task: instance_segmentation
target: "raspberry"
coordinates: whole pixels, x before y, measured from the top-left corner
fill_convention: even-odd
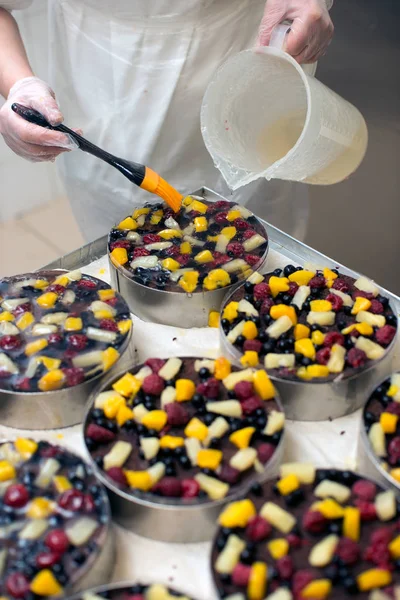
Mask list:
[[[185,479],[181,481],[182,494],[182,498],[194,498],[198,496],[200,491],[200,487],[196,480],[194,479]]]
[[[105,303],[113,307],[115,307],[118,302],[118,297],[114,297],[107,300],[105,300]]]
[[[209,399],[217,399],[219,395],[219,381],[214,378],[208,378],[205,382],[198,385],[197,388],[197,393],[202,395]]]
[[[311,571],[305,570],[300,570],[295,572],[292,580],[292,590],[295,597],[312,581],[316,578]]]
[[[43,569],[48,568],[57,564],[60,560],[60,554],[53,552],[40,552],[36,557],[36,565],[39,569]]]
[[[292,297],[295,295],[298,290],[299,287],[297,283],[293,282],[290,282],[289,285],[289,291],[288,289],[285,293]]]
[[[30,582],[26,575],[22,573],[18,572],[13,572],[6,578],[5,585],[6,591],[10,594],[12,598],[17,599],[24,599],[30,591]]]
[[[250,577],[252,567],[241,563],[237,563],[232,572],[232,584],[239,587],[247,587]]]
[[[8,486],[4,495],[3,500],[4,504],[13,508],[20,508],[26,505],[29,500],[29,494],[25,486],[21,484],[13,484]]]
[[[88,340],[87,336],[84,334],[71,334],[67,339],[67,343],[69,347],[79,352],[84,350],[87,346]]]
[[[256,284],[254,287],[253,292],[253,296],[255,300],[257,300],[262,301],[271,296],[271,292],[270,287],[267,283],[263,282],[262,283]]]
[[[327,365],[329,361],[331,352],[330,348],[323,348],[319,350],[318,350],[316,354],[316,362],[319,364],[323,365]]]
[[[241,218],[237,218],[233,223],[237,230],[247,230],[251,227],[249,223],[245,220]]]
[[[173,258],[177,257],[180,253],[180,249],[176,245],[172,245],[172,246],[166,249],[165,252],[169,257],[173,257]]]
[[[350,565],[356,563],[360,555],[360,549],[357,543],[349,538],[344,537],[340,539],[336,549],[336,555],[346,564]]]
[[[85,374],[83,368],[73,367],[71,368],[66,368],[62,369],[66,379],[67,386],[72,387],[81,384],[85,379]]]
[[[181,481],[176,478],[172,477],[165,477],[159,481],[152,489],[153,492],[158,493],[166,497],[180,497],[182,493]]]
[[[141,247],[137,248],[135,248],[133,252],[133,259],[135,259],[148,256],[152,253],[151,252],[145,248]]]
[[[31,380],[28,378],[24,378],[20,380],[15,384],[15,389],[23,391],[30,391],[31,385]]]
[[[184,267],[187,265],[191,258],[190,255],[186,254],[184,255],[180,255],[176,257],[177,262],[183,267]]]
[[[318,533],[323,532],[327,524],[327,519],[319,512],[310,510],[305,513],[302,520],[302,524],[304,529],[312,533]]]
[[[234,468],[229,465],[226,464],[222,466],[219,474],[219,478],[223,481],[230,484],[231,485],[236,484],[238,480],[241,472]]]
[[[327,348],[331,348],[334,344],[338,344],[339,345],[344,346],[345,340],[344,336],[341,334],[337,332],[332,331],[327,333],[324,339],[323,346]]]
[[[16,317],[26,312],[30,312],[31,310],[31,304],[29,303],[25,303],[18,306],[17,306],[13,312],[13,315]]]
[[[241,243],[236,242],[232,242],[227,245],[227,252],[233,255],[234,257],[239,258],[243,256],[245,252],[244,248]]]
[[[340,278],[336,278],[333,283],[332,288],[342,292],[344,293],[348,293],[349,291],[349,286],[345,280]]]
[[[118,484],[124,486],[128,485],[127,484],[127,480],[124,472],[122,468],[120,467],[112,467],[107,471],[107,475],[114,481]]]
[[[355,506],[359,509],[362,522],[363,521],[372,521],[376,519],[377,515],[375,505],[371,502],[366,501],[361,499],[355,499]]]
[[[253,267],[259,263],[260,261],[260,257],[256,255],[250,254],[249,254],[245,256],[245,258],[246,262],[250,265],[249,266]]]
[[[46,290],[46,292],[53,292],[57,294],[58,295],[62,295],[65,291],[66,287],[61,285],[55,284],[51,284]]]
[[[258,340],[254,339],[252,340],[246,340],[244,343],[243,347],[245,351],[254,351],[258,353],[259,353],[262,347],[262,343]]]
[[[213,251],[214,261],[215,262],[216,262],[220,265],[222,265],[231,260],[225,253],[223,253],[215,251],[214,253]]]
[[[44,540],[44,542],[49,549],[59,554],[63,554],[69,547],[70,543],[68,538],[63,529],[54,529],[47,534]]]
[[[396,334],[396,328],[390,325],[384,325],[384,326],[376,331],[375,338],[377,342],[381,345],[385,346],[389,345],[395,336]]]
[[[382,303],[375,299],[371,300],[371,306],[368,310],[374,314],[383,314],[384,312],[384,308],[382,304]]]
[[[110,246],[110,250],[112,251],[117,248],[123,248],[127,250],[129,250],[131,246],[131,242],[128,240],[118,240],[116,241],[111,243]]]
[[[329,293],[325,300],[329,301],[332,305],[332,310],[336,312],[338,312],[343,306],[343,300],[337,295],[333,293]]]
[[[270,535],[272,528],[269,522],[259,515],[255,515],[257,516],[252,517],[248,523],[246,529],[246,536],[253,542],[259,542],[264,540]]]
[[[291,533],[286,538],[291,548],[299,548],[302,544],[301,539],[298,535]]]
[[[227,212],[223,212],[225,211],[215,214],[214,219],[216,223],[220,225],[224,225],[228,223],[227,216]]]
[[[70,348],[64,352],[64,359],[67,361],[69,361],[76,357],[78,354],[78,352],[77,351]]]
[[[281,579],[287,580],[291,578],[293,574],[294,567],[292,558],[289,556],[284,556],[276,562],[276,566],[279,575]]]
[[[393,529],[389,527],[380,527],[380,528],[374,531],[371,536],[371,544],[373,545],[382,543],[388,545],[392,539],[393,535]]]
[[[236,396],[239,400],[243,400],[248,398],[252,396],[254,393],[252,382],[242,381],[235,385],[234,390]]]
[[[150,367],[154,373],[158,374],[159,370],[163,367],[166,361],[162,359],[152,358],[145,360],[145,365]]]
[[[244,399],[246,400],[241,401],[241,405],[243,413],[243,414],[247,416],[251,414],[260,408],[263,408],[263,403],[259,397],[255,395],[248,398]]]
[[[57,333],[53,333],[48,336],[48,341],[49,345],[56,345],[60,344],[63,340],[63,336],[61,334]]]
[[[158,375],[153,373],[153,374],[146,377],[143,381],[142,388],[145,394],[156,395],[160,395],[164,389],[165,383],[163,379]]]
[[[246,229],[248,230],[244,231],[243,236],[242,236],[244,240],[250,239],[252,237],[257,233],[255,230],[251,229]]]
[[[386,408],[386,412],[393,414],[394,414],[400,417],[400,403],[396,402],[390,402]]]
[[[86,279],[82,279],[78,281],[77,285],[79,288],[86,289],[93,289],[97,288],[97,284],[94,282],[90,280]]]
[[[360,479],[353,484],[352,489],[352,494],[363,500],[368,501],[374,501],[376,494],[376,485],[372,482],[364,479]]]
[[[96,442],[101,443],[107,443],[113,441],[115,438],[115,433],[105,428],[98,425],[92,423],[87,427],[86,432],[86,437]]]
[[[355,290],[352,295],[354,301],[358,297],[360,297],[365,298],[372,301],[374,299],[374,295],[371,293],[366,292],[359,290]]]
[[[12,351],[17,349],[22,346],[22,341],[19,335],[6,335],[0,338],[0,348],[7,351]]]
[[[308,285],[310,288],[319,289],[323,288],[326,286],[326,282],[324,277],[320,276],[315,276],[309,281]]]
[[[143,236],[143,243],[147,245],[147,244],[151,244],[160,242],[163,240],[162,239],[159,235],[155,234],[147,234]]]
[[[166,404],[165,408],[168,418],[168,424],[172,426],[183,426],[187,424],[190,418],[190,415],[186,409],[180,403],[174,402]]]
[[[366,548],[364,555],[364,559],[372,562],[376,565],[382,568],[386,568],[391,562],[391,558],[387,542],[375,542]]]
[[[260,312],[262,315],[269,314],[271,309],[274,304],[274,302],[272,298],[266,298],[263,302],[260,309]]]
[[[69,511],[76,512],[81,511],[84,505],[85,499],[85,494],[78,490],[73,488],[66,491],[62,493],[58,500],[58,505],[62,508]]]
[[[351,348],[348,352],[346,358],[347,362],[351,367],[356,368],[362,367],[365,364],[367,360],[367,356],[366,356],[365,352],[357,348]]]
[[[388,446],[388,450],[389,454],[393,454],[400,455],[400,438],[399,436],[395,436],[390,442]]]
[[[263,443],[258,447],[257,451],[260,462],[264,464],[268,462],[271,458],[273,455],[275,451],[275,447],[271,444],[267,443]]]
[[[102,319],[99,324],[99,328],[113,332],[119,332],[118,326],[116,322],[111,319]]]
[[[220,200],[214,203],[214,207],[220,211],[223,210],[223,211],[228,210],[231,208],[231,203],[228,201],[224,200]]]

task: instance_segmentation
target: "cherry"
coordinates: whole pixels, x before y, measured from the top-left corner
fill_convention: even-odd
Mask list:
[[[29,495],[28,491],[24,485],[20,484],[11,484],[7,489],[4,496],[4,503],[9,506],[15,508],[20,508],[26,505],[29,500]]]
[[[75,512],[82,510],[85,500],[85,495],[78,490],[74,489],[70,489],[66,491],[59,497],[58,502],[59,506],[64,509]]]
[[[63,554],[67,550],[69,546],[69,541],[67,536],[63,529],[54,529],[47,534],[44,541],[48,548],[54,552],[59,554]]]
[[[6,590],[13,598],[22,599],[29,593],[30,589],[30,583],[27,577],[22,573],[16,572],[9,575],[6,581]]]
[[[60,561],[60,556],[58,553],[54,552],[42,552],[37,555],[36,560],[36,564],[38,568],[46,568],[51,567],[56,564]]]

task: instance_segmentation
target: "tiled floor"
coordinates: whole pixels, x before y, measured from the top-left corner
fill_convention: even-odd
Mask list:
[[[75,249],[83,244],[83,238],[78,228],[66,198],[62,198],[56,201],[25,214],[24,216],[18,219],[0,224],[0,276],[11,275],[28,272],[42,266],[66,253]]]

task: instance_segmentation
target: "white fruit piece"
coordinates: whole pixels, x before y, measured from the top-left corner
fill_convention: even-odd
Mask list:
[[[126,238],[126,239],[135,243],[136,244],[137,244],[141,243],[142,239],[142,237],[137,232],[131,231],[127,233]]]
[[[266,597],[266,600],[293,600],[293,596],[291,592],[291,591],[286,588],[278,588],[276,591]]]
[[[0,577],[1,577],[4,571],[5,566],[7,557],[7,550],[5,547],[4,549],[0,550]]]
[[[386,594],[380,590],[373,590],[369,595],[368,600],[391,600],[391,597]]]
[[[153,255],[148,255],[150,256],[145,256],[137,258],[130,263],[131,268],[134,270],[140,267],[147,268],[152,268],[156,267],[158,263],[158,259],[157,256]]]
[[[370,293],[376,296],[379,294],[379,289],[374,283],[374,282],[367,278],[363,276],[358,279],[355,281],[354,286],[359,290],[365,292]]]
[[[62,312],[55,312],[57,313],[52,313],[44,315],[41,319],[41,322],[47,324],[54,324],[59,325],[63,323],[67,319],[68,315],[68,313]]]
[[[192,245],[191,246],[203,247],[205,244],[206,243],[202,241],[189,235],[184,235],[183,240],[188,242]]]
[[[0,447],[0,459],[5,460],[9,462],[15,466],[21,461],[22,455],[17,451],[12,443],[3,443]]]
[[[349,498],[351,494],[351,490],[346,486],[331,480],[323,480],[314,490],[314,495],[318,498],[333,498],[342,504],[346,502]]]
[[[95,300],[90,304],[89,308],[92,312],[105,311],[111,313],[112,316],[115,316],[117,313],[116,309],[107,303],[100,300]]]
[[[33,287],[36,285],[37,279],[31,279],[25,279],[17,282],[13,284],[13,289],[18,290],[22,289],[25,287]]]
[[[242,415],[242,408],[240,402],[237,400],[228,400],[224,401],[208,402],[206,406],[207,411],[225,416],[240,418]]]
[[[232,344],[234,344],[236,340],[242,333],[244,329],[245,322],[246,321],[242,320],[230,331],[229,332],[227,336],[227,340]]]
[[[246,598],[243,594],[239,593],[235,593],[231,595],[225,597],[225,600],[246,600]]]
[[[260,235],[259,234],[255,234],[250,238],[244,241],[243,246],[246,252],[251,252],[266,242],[266,239]]]
[[[19,330],[13,323],[7,321],[3,321],[1,322],[0,323],[0,336],[7,335],[19,335],[20,331]]]
[[[77,355],[77,356],[72,359],[73,367],[79,367],[84,368],[88,367],[102,364],[103,358],[103,354],[101,350],[97,351],[93,351]]]
[[[229,462],[230,466],[242,472],[252,467],[257,457],[257,449],[249,447],[240,450],[233,455]]]
[[[273,410],[268,416],[268,420],[266,426],[263,431],[264,435],[270,436],[279,431],[281,431],[284,426],[285,420],[285,416],[283,412]]]
[[[335,319],[336,315],[333,311],[319,312],[310,311],[307,316],[307,322],[311,325],[331,326],[335,323]]]
[[[99,595],[88,592],[82,594],[82,600],[104,600],[104,596],[99,596]]]
[[[385,351],[383,347],[369,339],[362,336],[357,338],[355,346],[359,349],[365,352],[368,358],[372,360],[377,360],[381,358],[385,353]]]
[[[315,466],[311,463],[285,463],[280,466],[280,477],[283,478],[288,476],[292,474],[295,475],[301,484],[312,484],[315,479]]]
[[[57,460],[53,458],[48,458],[42,465],[37,476],[35,480],[35,485],[43,489],[47,488],[50,484],[54,475],[60,470],[61,466]]]
[[[150,367],[148,366],[144,366],[134,375],[136,379],[137,379],[142,382],[148,376],[152,374],[152,371]]]
[[[241,299],[239,303],[237,309],[239,313],[243,313],[247,315],[248,316],[257,316],[260,314],[259,313],[256,309],[251,303],[244,299]]]
[[[187,236],[189,236],[193,234],[195,228],[193,223],[190,223],[187,227],[183,229],[184,237]]]
[[[102,342],[107,344],[111,344],[116,341],[117,336],[116,332],[106,330],[93,327],[88,327],[86,334],[89,339],[96,341]]]
[[[11,298],[4,300],[1,304],[1,308],[6,311],[11,311],[15,310],[18,306],[30,302],[29,298]]]
[[[228,376],[223,379],[223,383],[226,389],[230,391],[233,390],[236,384],[242,381],[252,382],[254,378],[254,369],[248,368],[241,371],[232,372]]]
[[[293,368],[295,367],[295,354],[278,354],[270,353],[265,356],[264,364],[266,369],[273,369],[282,367]]]
[[[159,371],[158,375],[167,381],[173,379],[178,373],[181,368],[182,364],[182,360],[176,357],[168,359],[168,360]]]
[[[246,543],[234,534],[230,534],[224,548],[218,557],[215,563],[215,569],[217,573],[224,574],[231,574],[239,561],[240,555],[246,546]]]
[[[217,242],[215,248],[217,252],[225,253],[226,251],[227,246],[230,240],[228,237],[223,234],[219,234],[217,237]]]
[[[266,333],[271,337],[275,339],[279,338],[281,335],[293,327],[292,321],[287,315],[283,315],[274,322],[266,329]]]
[[[366,311],[360,311],[356,316],[356,322],[363,322],[375,327],[381,328],[386,324],[386,320],[383,315],[379,315]]]
[[[33,540],[37,539],[42,536],[45,531],[47,530],[49,525],[47,519],[35,519],[28,521],[27,525],[21,530],[19,534],[19,538],[29,540]]]
[[[331,352],[329,360],[327,364],[327,367],[330,373],[342,373],[345,365],[345,361],[346,351],[344,347],[338,344],[334,344],[331,349]]]
[[[186,438],[184,441],[185,446],[188,457],[192,465],[193,466],[197,466],[197,457],[198,453],[201,449],[201,445],[199,440],[196,438]]]
[[[146,437],[141,437],[140,442],[140,446],[146,460],[150,460],[154,458],[158,453],[160,446],[160,442],[158,438],[152,437],[144,438]]]
[[[144,416],[148,414],[149,411],[147,410],[143,404],[138,405],[132,409],[133,411],[134,418],[135,422],[140,423],[141,423]]]
[[[78,280],[82,279],[82,272],[78,269],[65,273],[65,276],[71,281],[80,281]]]
[[[215,500],[219,500],[225,498],[225,497],[229,491],[229,485],[219,480],[201,473],[197,473],[194,477],[201,489],[207,493],[210,499]]]
[[[215,360],[207,359],[199,359],[195,361],[195,371],[198,372],[203,368],[205,368],[209,370],[211,374],[214,374],[215,370]]]
[[[256,285],[264,281],[264,277],[257,271],[253,273],[252,274],[247,280],[249,282],[254,285]]]
[[[395,586],[394,589],[394,600],[400,600],[400,586]]]
[[[122,467],[128,458],[131,453],[132,449],[132,445],[125,441],[117,441],[112,448],[104,457],[104,470],[107,471],[111,468],[116,467]]]
[[[248,268],[248,264],[242,259],[235,259],[224,264],[223,267],[224,270],[229,273],[233,273],[240,270]]]
[[[253,467],[256,472],[260,474],[264,473],[265,469],[265,466],[260,462],[258,458],[256,458],[254,462],[254,463]]]
[[[98,522],[90,517],[80,517],[75,521],[71,524],[66,526],[65,532],[71,544],[75,546],[80,546],[86,544],[92,536],[98,527]]]
[[[232,211],[239,211],[243,219],[247,219],[253,216],[253,213],[244,206],[237,204],[239,205],[235,205],[232,209]]]
[[[332,561],[339,539],[340,538],[336,535],[333,534],[326,537],[313,547],[309,555],[309,562],[311,566],[316,567],[325,567]]]
[[[121,403],[125,402],[124,398],[120,394],[113,390],[110,390],[102,392],[96,396],[94,404],[95,408],[102,409],[103,409],[105,404],[109,399],[113,398],[118,399]]]
[[[17,365],[4,353],[0,353],[0,367],[6,372],[13,374],[18,374],[19,370]]]
[[[76,298],[76,294],[73,290],[67,289],[63,295],[61,299],[61,303],[64,305],[68,306],[74,303]]]
[[[304,303],[310,294],[311,288],[308,286],[303,285],[299,287],[294,296],[291,303],[292,304],[296,306],[300,309],[301,309]]]
[[[152,466],[147,469],[147,471],[151,478],[152,484],[153,485],[154,485],[164,477],[166,468],[164,463],[162,462],[158,462]]]
[[[173,245],[172,242],[155,242],[157,243],[148,244],[143,247],[148,250],[164,250],[169,248]]]
[[[381,425],[379,421],[375,423],[373,423],[368,433],[368,437],[373,450],[375,454],[379,457],[386,457],[386,441],[385,434]]]
[[[267,520],[270,524],[281,532],[287,534],[291,531],[296,524],[296,518],[291,514],[272,502],[266,502],[262,507],[260,511],[260,516]]]
[[[25,376],[30,379],[31,378],[35,375],[40,363],[39,364],[38,357],[34,356],[29,360],[25,373]]]
[[[229,429],[229,425],[227,421],[222,416],[216,418],[213,422],[208,428],[208,434],[206,438],[203,442],[203,446],[208,446],[210,442],[213,438],[220,438],[227,433]]]
[[[181,228],[177,221],[171,216],[166,219],[164,223],[166,227],[167,227],[170,229],[174,229],[180,231],[181,229]]]
[[[398,389],[397,390],[392,397],[393,401],[400,402],[400,373],[396,373],[391,376],[391,385],[396,387]],[[0,328],[0,331],[1,333],[1,329]],[[1,324],[0,327],[1,328]]]
[[[184,268],[182,269],[178,269],[175,271],[174,272],[170,272],[170,275],[169,276],[171,281],[176,282],[181,278],[183,274],[187,272],[193,270],[189,268]]]
[[[354,305],[354,301],[350,295],[343,292],[342,291],[331,288],[329,293],[332,293],[342,299],[343,303],[344,306],[351,307]]]
[[[396,499],[395,493],[391,490],[387,490],[378,494],[375,499],[375,507],[377,514],[378,518],[382,521],[388,521],[395,517],[397,512]]]
[[[175,401],[176,399],[176,388],[171,386],[168,386],[162,391],[160,399],[161,403],[161,408],[163,408],[164,409],[166,405],[171,403]]]
[[[32,328],[31,333],[32,335],[36,337],[36,336],[49,335],[49,334],[57,332],[58,329],[56,325],[52,324],[50,324],[36,323]]]

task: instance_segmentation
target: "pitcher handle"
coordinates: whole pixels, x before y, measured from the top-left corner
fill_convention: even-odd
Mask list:
[[[285,39],[291,28],[291,21],[285,21],[277,25],[276,25],[271,34],[269,46],[283,51]],[[302,68],[306,75],[314,77],[317,67],[317,62],[310,64],[305,64],[301,65],[301,69]]]

